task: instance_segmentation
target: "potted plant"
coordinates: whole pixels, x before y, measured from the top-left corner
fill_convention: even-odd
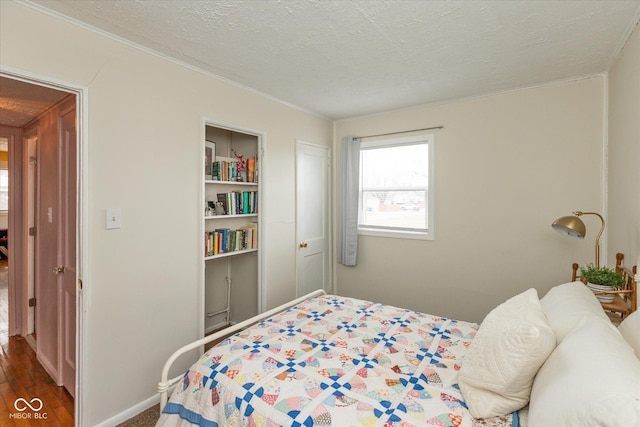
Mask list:
[[[596,267],[591,263],[580,268],[580,275],[588,281],[587,286],[594,292],[609,291],[619,289],[624,283],[624,279],[622,275],[607,267]],[[612,302],[615,296],[614,294],[602,294],[596,296],[600,302]]]

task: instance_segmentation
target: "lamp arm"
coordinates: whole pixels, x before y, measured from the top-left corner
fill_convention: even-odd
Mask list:
[[[600,247],[599,242],[600,238],[603,233],[605,226],[605,221],[603,217],[599,213],[593,212],[588,212],[576,211],[572,213],[578,217],[582,215],[595,215],[599,217],[601,221],[601,228],[599,232],[596,237],[595,244],[595,260],[596,268],[600,267],[599,266],[599,259]]]

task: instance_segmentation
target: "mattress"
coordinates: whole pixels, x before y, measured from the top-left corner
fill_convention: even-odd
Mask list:
[[[458,373],[465,354],[478,328],[477,324],[430,315],[382,304],[330,295],[311,299],[235,335],[225,340],[207,352],[186,373],[175,389],[159,421],[158,426],[186,425],[221,426],[461,426],[519,426],[518,413],[486,420],[474,420],[466,406],[457,383]]]

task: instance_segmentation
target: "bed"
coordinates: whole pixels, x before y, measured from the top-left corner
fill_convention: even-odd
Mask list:
[[[494,426],[640,426],[640,344],[640,319],[637,312],[628,316],[619,327],[626,335],[611,325],[594,295],[579,281],[556,286],[540,300],[534,288],[521,293],[495,308],[480,325],[352,298],[328,295],[320,291],[263,314],[253,326],[235,325],[239,332],[227,338],[204,354],[185,374],[168,381],[168,369],[181,351],[174,353],[165,366],[160,384],[162,413],[157,426],[445,426],[465,427]],[[202,345],[204,339],[183,348],[182,353]],[[167,390],[175,383],[171,399],[167,402]]]

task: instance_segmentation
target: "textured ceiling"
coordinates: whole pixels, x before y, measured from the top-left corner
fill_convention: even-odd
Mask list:
[[[598,73],[606,71],[640,16],[640,1],[423,1],[341,0],[249,1],[35,0],[28,4],[53,11],[274,98],[329,118],[337,119],[477,95]]]
[[[64,98],[68,93],[41,86],[39,86],[8,78],[0,77],[0,125],[19,127],[23,127],[34,118]]]

